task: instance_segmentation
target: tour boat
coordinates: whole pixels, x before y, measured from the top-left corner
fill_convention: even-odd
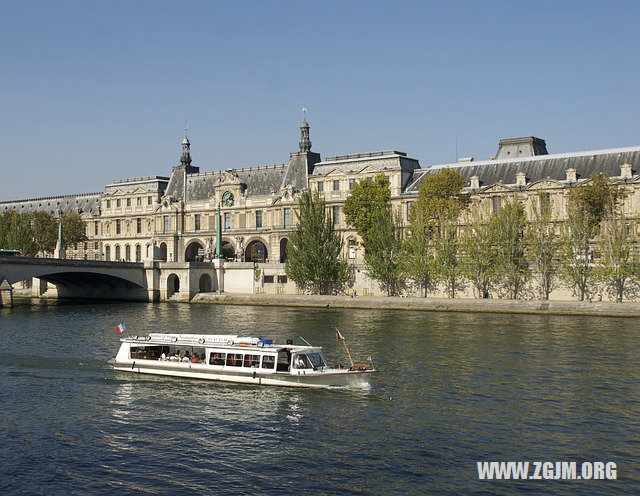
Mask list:
[[[290,339],[283,345],[272,344],[271,340],[233,335],[211,335],[151,333],[145,336],[126,337],[121,339],[121,346],[115,358],[108,360],[115,370],[140,373],[264,385],[308,387],[339,387],[366,388],[372,373],[377,372],[370,363],[356,364],[348,368],[330,368],[326,364],[321,347],[294,345]]]

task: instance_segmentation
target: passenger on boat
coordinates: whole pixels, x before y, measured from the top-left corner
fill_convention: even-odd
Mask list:
[[[188,355],[184,355],[186,356],[182,357],[181,362],[187,363],[190,362],[190,359]]]
[[[295,365],[297,369],[302,369],[307,368],[307,366],[305,362],[304,355],[298,355],[295,362]]]
[[[165,361],[166,359],[166,354],[164,351],[161,355],[160,359],[161,361]]]

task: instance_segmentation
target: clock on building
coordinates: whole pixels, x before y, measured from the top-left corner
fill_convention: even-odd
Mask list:
[[[227,191],[223,194],[222,198],[223,204],[228,207],[230,207],[234,205],[234,196],[232,192],[231,191]]]

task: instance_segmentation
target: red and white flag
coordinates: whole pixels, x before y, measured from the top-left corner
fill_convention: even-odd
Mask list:
[[[336,329],[336,338],[338,342],[343,341],[345,341],[345,339],[342,335],[338,329]]]
[[[120,323],[116,328],[116,332],[119,334],[121,334],[126,331],[126,327],[124,323]]]

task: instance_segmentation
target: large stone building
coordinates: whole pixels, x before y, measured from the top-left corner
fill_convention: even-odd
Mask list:
[[[309,188],[323,194],[334,223],[345,239],[345,257],[364,273],[363,252],[356,233],[345,224],[342,206],[350,190],[357,181],[383,173],[390,179],[393,207],[405,224],[423,178],[446,168],[455,168],[463,175],[476,212],[490,213],[499,209],[503,196],[516,195],[526,202],[541,189],[549,192],[557,219],[565,216],[567,191],[596,173],[606,173],[629,190],[625,201],[632,218],[640,211],[640,181],[636,173],[640,166],[640,147],[632,147],[548,155],[545,140],[533,137],[501,139],[495,158],[479,161],[469,158],[453,163],[421,167],[418,160],[396,150],[329,157],[322,160],[320,154],[312,152],[308,124],[305,120],[300,127],[299,150],[290,154],[287,163],[202,173],[192,162],[189,139],[184,137],[179,165],[173,167],[170,176],[153,176],[116,180],[99,193],[0,202],[0,213],[9,209],[25,212],[42,209],[53,213],[79,211],[86,223],[88,241],[80,246],[68,247],[67,257],[109,260],[139,261],[152,260],[177,263],[210,260],[215,254],[218,212],[222,222],[222,249],[225,260],[236,264],[257,263],[263,268],[261,286],[266,292],[292,291],[294,287],[286,280],[283,264],[288,236],[296,221],[297,198],[302,190]],[[362,292],[376,292],[375,284],[363,277],[357,280]]]

